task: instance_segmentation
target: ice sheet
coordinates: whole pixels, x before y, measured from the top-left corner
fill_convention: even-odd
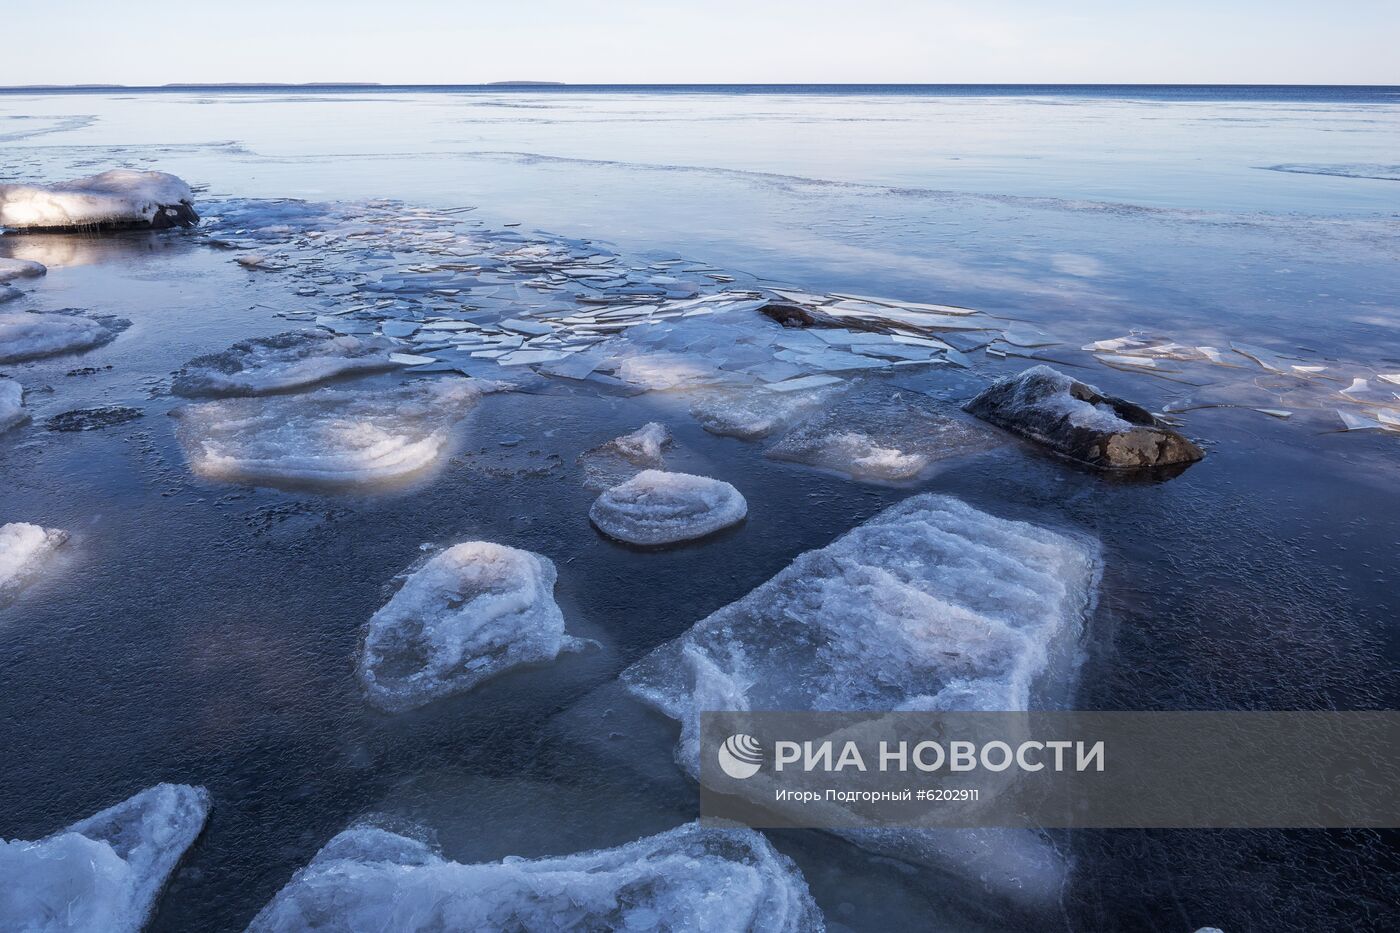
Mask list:
[[[11,523],[0,526],[0,607],[12,601],[21,589],[35,578],[42,570],[43,564],[50,554],[67,540],[67,533],[57,529],[46,528],[30,523]]]
[[[41,263],[29,260],[0,257],[0,284],[7,283],[18,279],[42,276],[46,274],[47,268]]]
[[[391,341],[382,338],[330,335],[323,331],[303,330],[237,342],[224,352],[192,358],[175,377],[173,391],[186,397],[257,395],[293,390],[342,376],[388,370],[400,364],[390,359]]]
[[[0,363],[10,363],[87,350],[110,342],[128,322],[116,319],[98,319],[78,314],[45,314],[29,312],[0,313]]]
[[[645,470],[626,482],[606,490],[593,503],[589,515],[594,524],[608,536],[630,543],[647,546],[673,543],[702,537],[743,520],[747,513],[747,503],[735,487],[722,481],[690,474]]]

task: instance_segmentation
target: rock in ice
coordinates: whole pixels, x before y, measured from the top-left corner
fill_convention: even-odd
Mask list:
[[[367,825],[351,828],[332,839],[253,920],[248,933],[288,933],[312,929],[329,933],[382,930],[422,933],[441,930],[518,931],[589,930],[642,931],[670,930],[679,933],[801,933],[824,930],[824,922],[797,867],[753,829],[706,829],[694,823],[613,848],[538,859],[508,858],[500,862],[465,864],[447,860],[423,842]]]
[[[23,406],[23,388],[16,380],[0,377],[0,433],[19,425],[28,419],[28,415]]]
[[[18,931],[63,931],[67,933],[134,933],[144,926],[159,894],[181,858],[202,831],[209,808],[209,794],[202,788],[183,785],[159,784],[37,842],[0,840],[0,928]]]
[[[10,363],[87,350],[110,342],[128,322],[116,318],[99,319],[77,314],[49,314],[30,312],[0,313],[0,363]]]
[[[987,421],[1045,445],[1067,457],[1104,469],[1128,469],[1187,464],[1201,459],[1205,455],[1193,442],[1162,424],[1147,410],[1120,398],[1105,395],[1097,389],[1073,379],[1048,366],[1040,365],[997,381],[964,406],[968,412]]]
[[[335,335],[317,330],[303,330],[240,341],[221,353],[201,356],[189,361],[175,377],[172,391],[188,397],[261,395],[294,390],[338,377],[389,370],[399,365],[390,359],[393,343],[381,338]]]
[[[409,709],[451,694],[462,692],[517,665],[550,661],[562,651],[579,649],[587,643],[567,635],[562,613],[552,594],[558,574],[552,561],[535,553],[483,541],[470,541],[448,548],[408,575],[401,589],[370,619],[359,661],[359,674],[370,701],[389,712]]]
[[[455,426],[481,396],[482,385],[470,380],[439,380],[388,389],[343,390],[325,387],[302,395],[222,400],[188,405],[173,412],[181,420],[179,435],[193,472],[210,479],[277,485],[317,484],[338,485],[374,484],[406,478],[434,464],[448,451]]]
[[[199,219],[193,207],[193,195],[188,185],[176,176],[161,172],[115,169],[100,174],[45,186],[17,184],[0,185],[0,226],[14,229],[135,228],[161,229],[195,224]]]
[[[641,469],[661,467],[664,463],[663,450],[672,443],[672,436],[665,426],[657,422],[650,422],[634,432],[613,439],[582,454],[579,459],[585,471],[585,484],[589,489],[602,490],[623,482]]]
[[[590,510],[590,518],[598,528],[610,537],[637,545],[660,545],[699,538],[741,521],[748,514],[746,501],[736,488],[727,482],[689,474],[644,470],[628,481],[605,491],[596,499]]]
[[[41,263],[29,260],[0,257],[0,284],[23,278],[43,276],[47,271],[46,267]]]
[[[67,540],[67,533],[57,529],[47,529],[31,523],[11,523],[0,526],[0,607],[14,600],[15,595],[37,575],[46,559]]]

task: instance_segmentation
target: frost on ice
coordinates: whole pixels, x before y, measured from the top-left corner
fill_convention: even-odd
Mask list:
[[[16,594],[36,576],[51,553],[67,540],[67,533],[57,529],[47,529],[31,523],[11,523],[0,526],[0,607],[13,600]]]
[[[482,541],[470,541],[450,547],[410,574],[401,589],[369,621],[358,672],[371,701],[388,711],[401,711],[468,689],[515,666],[552,660],[562,651],[578,649],[587,643],[566,634],[563,616],[552,594],[558,573],[550,559],[531,552]]]
[[[700,710],[1020,710],[1062,703],[1072,681],[1078,638],[1095,595],[1100,562],[1097,541],[989,515],[951,497],[921,494],[889,508],[824,548],[807,553],[745,597],[713,613],[623,672],[628,689],[681,724],[678,762],[698,780]],[[1022,831],[880,831],[849,834],[859,845],[940,864],[1007,895],[1031,899],[1052,898],[1063,876],[1063,864],[1035,834]]]
[[[461,930],[500,931],[599,930],[638,931],[666,930],[699,933],[800,933],[824,930],[824,922],[797,867],[756,832],[748,829],[708,829],[693,823],[614,848],[539,859],[508,858],[500,862],[465,864],[447,860],[423,842],[370,826],[353,827],[332,839],[253,920],[248,933],[287,933],[312,929],[334,933],[374,930],[414,931]]]
[[[650,422],[633,432],[613,439],[582,454],[579,459],[584,469],[586,487],[595,490],[603,490],[623,482],[642,469],[662,467],[664,460],[663,450],[672,443],[672,436],[665,426],[657,422]]]
[[[747,514],[747,502],[734,486],[722,481],[690,474],[645,470],[626,482],[605,491],[596,499],[590,510],[590,518],[598,528],[610,537],[637,545],[660,545],[699,538],[741,521]]]
[[[25,422],[28,418],[23,406],[23,388],[17,381],[6,378],[0,377],[0,433]]]
[[[394,344],[382,338],[335,335],[316,330],[304,330],[240,341],[221,353],[197,357],[187,363],[174,380],[173,391],[187,397],[260,395],[289,391],[342,376],[389,370],[399,365],[389,358]]]
[[[110,342],[130,322],[115,318],[96,318],[78,314],[49,314],[29,312],[0,313],[0,363],[16,362],[87,350]]]
[[[386,390],[348,390],[323,388],[302,395],[220,400],[189,405],[174,412],[181,422],[178,433],[193,471],[205,478],[232,482],[346,485],[379,483],[406,478],[434,464],[448,451],[454,427],[482,395],[483,385],[471,380],[425,382]]]
[[[37,842],[0,841],[0,929],[22,931],[63,931],[67,933],[134,933],[143,927],[157,898],[181,858],[202,831],[209,808],[209,795],[203,788],[162,783]]]
[[[0,185],[0,226],[16,229],[115,228],[168,228],[176,226],[193,226],[199,219],[193,207],[193,194],[187,184],[175,176],[162,172],[115,169],[95,175],[46,186],[15,184]]]
[[[0,257],[0,284],[23,278],[42,276],[46,274],[47,270],[43,264],[29,260]]]

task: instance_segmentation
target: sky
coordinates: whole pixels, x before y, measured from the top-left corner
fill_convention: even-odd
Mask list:
[[[243,0],[235,3],[206,0],[0,0],[0,32],[7,33],[0,56],[0,85],[113,83],[340,82],[467,84],[509,80],[544,80],[574,83],[1185,83],[1400,84],[1400,0],[985,0],[976,3],[939,0],[650,0],[490,0]]]

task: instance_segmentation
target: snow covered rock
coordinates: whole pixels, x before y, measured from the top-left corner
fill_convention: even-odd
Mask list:
[[[16,184],[0,185],[0,227],[31,230],[82,228],[143,228],[162,229],[177,226],[193,226],[199,219],[193,207],[193,194],[187,184],[175,176],[162,172],[115,169],[100,174],[45,186]]]
[[[552,660],[562,651],[579,649],[586,643],[567,635],[561,610],[552,596],[557,574],[553,562],[539,554],[483,541],[469,541],[450,547],[410,574],[401,589],[370,619],[358,665],[360,679],[372,703],[389,711],[403,711],[466,690],[513,667]]]
[[[42,276],[46,274],[47,269],[43,264],[28,260],[0,257],[0,285],[17,279]]]
[[[822,549],[808,552],[746,596],[708,616],[625,671],[621,680],[632,692],[681,724],[678,762],[698,780],[700,710],[1019,710],[1061,703],[1068,692],[1084,618],[1094,602],[1100,563],[1097,541],[983,513],[952,497],[922,494],[890,507]],[[859,845],[938,864],[1008,896],[1040,900],[1054,898],[1064,873],[1054,850],[1028,831],[880,831],[847,833]]]
[[[0,841],[0,928],[28,933],[133,933],[145,926],[157,897],[181,858],[202,831],[209,808],[209,795],[203,788],[161,783],[38,842]]]
[[[11,523],[0,526],[0,607],[12,601],[19,591],[33,579],[51,553],[67,540],[67,532],[55,529],[48,529],[29,523]]]
[[[77,314],[45,314],[30,312],[0,313],[0,363],[10,363],[87,350],[110,342],[129,322],[114,318],[100,319]]]
[[[614,848],[539,859],[508,858],[500,862],[465,864],[447,860],[420,841],[369,826],[354,827],[333,838],[253,920],[248,933],[290,933],[311,929],[332,933],[385,929],[409,933],[445,930],[505,931],[599,930],[716,933],[801,933],[824,930],[824,922],[797,867],[755,831],[744,829],[709,829],[691,824]]]
[[[180,420],[179,434],[193,472],[210,479],[278,485],[317,484],[342,485],[371,484],[405,478],[434,464],[447,453],[455,426],[482,395],[482,385],[468,379],[419,383],[394,389],[350,390],[323,388],[302,395],[222,400],[189,405],[173,412]]]
[[[23,423],[29,417],[23,406],[23,389],[19,382],[6,378],[0,377],[0,433]]]
[[[304,330],[240,341],[221,353],[201,356],[189,361],[174,378],[173,392],[188,397],[211,396],[248,396],[290,391],[338,377],[389,370],[398,366],[389,356],[394,344],[381,338],[329,334],[318,330]]]
[[[1120,398],[1112,397],[1042,364],[997,381],[964,406],[966,412],[1047,446],[1064,456],[1104,469],[1129,469],[1186,464],[1202,459],[1204,453],[1190,440],[1160,423],[1149,411]]]
[[[650,422],[632,433],[615,438],[582,454],[579,459],[585,470],[585,484],[589,489],[602,490],[625,481],[641,469],[662,467],[664,461],[663,450],[673,442],[670,433],[665,426],[657,422]]]
[[[645,470],[626,482],[605,491],[596,499],[590,510],[590,518],[598,528],[610,537],[637,545],[660,545],[699,538],[741,521],[747,514],[746,500],[731,484],[710,478],[655,470]]]

